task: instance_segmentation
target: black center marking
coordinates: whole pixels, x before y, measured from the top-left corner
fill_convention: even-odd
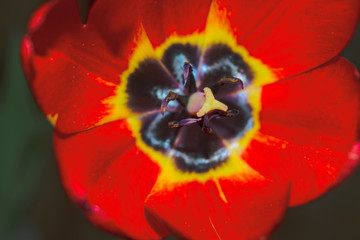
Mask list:
[[[215,168],[226,162],[230,155],[229,150],[225,147],[223,140],[229,141],[241,138],[247,131],[253,127],[253,119],[251,113],[251,108],[246,98],[246,91],[236,92],[240,89],[235,85],[225,85],[214,95],[218,100],[224,103],[231,109],[238,109],[240,114],[232,118],[225,118],[213,119],[210,124],[216,134],[208,136],[201,130],[202,122],[187,126],[180,129],[168,128],[168,122],[175,121],[188,117],[182,106],[174,101],[170,103],[164,118],[160,112],[160,104],[170,90],[183,95],[182,89],[178,89],[179,83],[182,87],[184,82],[183,71],[183,65],[185,61],[190,62],[194,69],[195,78],[200,92],[205,87],[209,87],[224,77],[239,77],[244,83],[245,87],[251,85],[253,74],[250,68],[239,54],[234,52],[227,45],[221,44],[212,45],[206,49],[201,60],[200,48],[194,45],[186,44],[173,44],[165,51],[160,64],[158,60],[149,58],[142,61],[139,66],[129,77],[126,92],[128,96],[128,106],[132,111],[142,113],[155,110],[155,112],[142,116],[140,134],[144,143],[165,155],[171,155],[175,165],[180,171],[203,173]]]

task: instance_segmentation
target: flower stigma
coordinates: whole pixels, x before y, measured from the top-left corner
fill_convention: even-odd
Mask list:
[[[168,126],[171,128],[178,128],[197,123],[201,125],[203,130],[206,134],[210,135],[214,132],[210,126],[210,121],[215,118],[224,117],[233,117],[239,114],[239,109],[228,109],[227,105],[215,99],[214,95],[223,85],[228,83],[239,84],[240,88],[244,90],[244,83],[240,78],[232,77],[224,77],[210,87],[206,87],[201,91],[197,91],[195,79],[193,72],[193,68],[189,62],[184,62],[184,83],[185,95],[180,95],[170,90],[162,102],[161,107],[161,112],[164,117],[169,102],[175,100],[181,104],[189,117],[175,121],[168,122]]]

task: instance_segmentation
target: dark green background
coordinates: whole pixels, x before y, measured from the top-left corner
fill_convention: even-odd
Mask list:
[[[78,208],[68,200],[60,183],[52,143],[52,128],[36,106],[27,86],[19,62],[18,47],[26,25],[31,13],[45,1],[37,0],[1,0],[0,9],[0,101],[0,239],[8,240],[79,240],[93,240],[97,239],[110,240],[116,238],[93,227]],[[312,203],[299,207],[289,209],[283,222],[273,235],[272,240],[311,240],[316,239],[336,240],[340,239],[349,240],[360,240],[360,172],[359,170],[338,188]],[[349,59],[360,69],[360,28],[347,48],[343,51],[343,56]]]

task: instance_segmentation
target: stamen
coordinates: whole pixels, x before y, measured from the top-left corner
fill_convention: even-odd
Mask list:
[[[189,74],[190,68],[190,63],[188,62],[184,62],[184,67],[183,65],[184,71],[184,86],[186,85]]]
[[[192,124],[197,122],[201,121],[201,118],[186,118],[188,119],[184,119],[177,122],[175,121],[169,122],[168,125],[170,128],[177,128]]]
[[[226,114],[226,117],[233,117],[239,114],[241,112],[237,109],[230,109],[232,110],[228,110]]]
[[[244,89],[244,85],[243,81],[239,78],[235,77],[224,77],[220,79],[220,80],[210,87],[210,88],[214,94],[224,85],[228,83],[234,83],[239,85],[241,89]]]
[[[188,62],[184,62],[184,87],[186,90],[186,84],[188,85],[188,89],[187,87],[188,93],[189,95],[195,92],[196,92],[196,84],[195,79],[193,73],[193,69],[190,63]]]
[[[162,102],[161,107],[161,112],[163,116],[166,111],[166,109],[170,101],[176,100],[179,96],[180,95],[172,91],[169,91],[169,92]]]
[[[215,110],[213,111],[204,115],[204,118],[202,130],[207,134],[210,135],[214,132],[210,126],[210,122],[213,118],[224,117],[233,117],[239,114],[239,110],[235,109],[232,109],[227,111]]]
[[[237,83],[239,84],[241,89],[244,89],[244,84],[242,80],[240,78],[234,77],[226,78],[228,77],[225,77],[221,78],[219,82],[220,86],[222,86],[227,83]]]
[[[202,129],[206,134],[211,135],[213,132],[212,128],[210,126],[210,121],[213,116],[211,117],[210,118],[208,114],[205,114],[204,117],[203,125]]]

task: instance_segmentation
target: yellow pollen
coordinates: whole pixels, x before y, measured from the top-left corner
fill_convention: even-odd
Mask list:
[[[205,94],[205,100],[200,110],[196,113],[197,117],[201,117],[205,115],[207,113],[213,110],[218,110],[227,111],[228,109],[228,107],[224,104],[217,100],[215,98],[210,88],[206,87],[203,90]]]

